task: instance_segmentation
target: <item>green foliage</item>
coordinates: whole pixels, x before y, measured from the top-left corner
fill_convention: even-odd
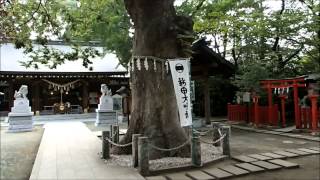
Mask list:
[[[110,52],[115,53],[124,66],[131,56],[131,49],[132,39],[129,35],[129,31],[131,27],[130,20],[125,10],[123,1],[111,0],[79,0],[81,1],[71,0],[66,1],[58,0],[51,1],[45,0],[29,0],[25,1],[11,1],[11,3],[1,5],[3,10],[4,17],[0,19],[1,27],[1,41],[9,41],[14,42],[16,48],[23,48],[25,53],[29,54],[32,60],[28,62],[21,63],[29,68],[31,66],[37,68],[39,64],[48,64],[49,67],[55,68],[66,60],[72,60],[81,59],[85,67],[92,63],[89,58],[102,55],[95,49],[91,47],[83,47],[82,44],[89,44],[89,41],[95,41],[101,44],[104,48],[105,53]],[[72,52],[65,52],[49,47],[48,43],[51,38],[61,40],[70,44],[72,48]],[[43,47],[34,47],[35,42]]]

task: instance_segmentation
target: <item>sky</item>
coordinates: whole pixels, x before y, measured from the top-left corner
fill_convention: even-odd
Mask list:
[[[45,66],[39,66],[39,69],[37,70],[33,68],[26,68],[20,65],[19,61],[26,61],[30,59],[27,55],[25,55],[21,49],[15,49],[13,44],[9,43],[7,44],[0,44],[0,71],[46,71],[69,72],[89,72],[89,70],[83,66],[81,61],[68,61],[64,64],[57,67],[57,69],[50,69]],[[119,62],[117,58],[114,54],[108,54],[102,58],[98,57],[93,59],[93,65],[89,65],[93,67],[93,72],[102,72],[127,71],[122,65],[118,66]],[[71,47],[59,45],[52,45],[53,48],[59,49],[63,51],[69,51]],[[101,47],[96,49],[103,51]]]

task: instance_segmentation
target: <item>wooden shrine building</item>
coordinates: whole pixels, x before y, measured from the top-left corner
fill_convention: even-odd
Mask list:
[[[58,104],[63,104],[67,103],[71,108],[69,113],[73,113],[92,112],[97,108],[98,101],[100,94],[100,84],[107,84],[114,94],[120,87],[124,86],[128,87],[128,77],[126,77],[127,71],[119,72],[32,72],[10,71],[0,71],[0,92],[2,92],[0,108],[0,112],[8,112],[13,105],[14,95],[15,90],[19,89],[21,85],[28,85],[28,97],[33,112],[41,114],[64,113],[68,113],[64,111],[55,111],[54,106]]]

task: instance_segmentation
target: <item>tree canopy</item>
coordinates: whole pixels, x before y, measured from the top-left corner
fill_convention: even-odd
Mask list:
[[[313,0],[283,0],[279,1],[259,0],[186,0],[176,7],[179,14],[192,16],[194,23],[194,29],[198,37],[206,36],[210,41],[214,50],[235,64],[238,70],[236,79],[247,81],[246,77],[250,77],[254,67],[259,67],[266,72],[264,78],[293,76],[320,71],[320,2]],[[0,34],[1,41],[13,41],[17,48],[24,48],[26,53],[31,55],[32,61],[23,63],[28,67],[37,67],[37,64],[49,64],[53,68],[67,60],[75,60],[80,57],[83,61],[83,66],[88,66],[90,62],[89,57],[100,55],[97,51],[89,47],[81,48],[81,42],[95,41],[101,43],[105,53],[115,53],[119,59],[121,64],[126,66],[131,56],[134,28],[126,9],[123,1],[115,0],[76,0],[61,1],[33,0],[23,1],[3,0],[0,6],[1,19]],[[67,53],[58,52],[46,45],[51,37],[70,43],[74,51]],[[34,48],[30,37],[45,48],[39,50]],[[258,78],[262,78],[259,74]],[[239,84],[247,84],[244,82]]]

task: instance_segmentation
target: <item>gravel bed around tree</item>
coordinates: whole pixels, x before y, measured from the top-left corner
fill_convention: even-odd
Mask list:
[[[150,170],[154,171],[155,170],[160,170],[164,169],[175,168],[191,165],[191,158],[171,157],[166,157],[161,159],[151,160],[149,162],[149,166]],[[222,151],[220,147],[216,147],[212,145],[202,143],[201,146],[201,153],[202,163],[207,163],[215,160],[222,156]],[[130,155],[114,155],[112,153],[110,159],[105,160],[105,163],[109,165],[115,165],[128,167],[132,167],[132,156]]]

